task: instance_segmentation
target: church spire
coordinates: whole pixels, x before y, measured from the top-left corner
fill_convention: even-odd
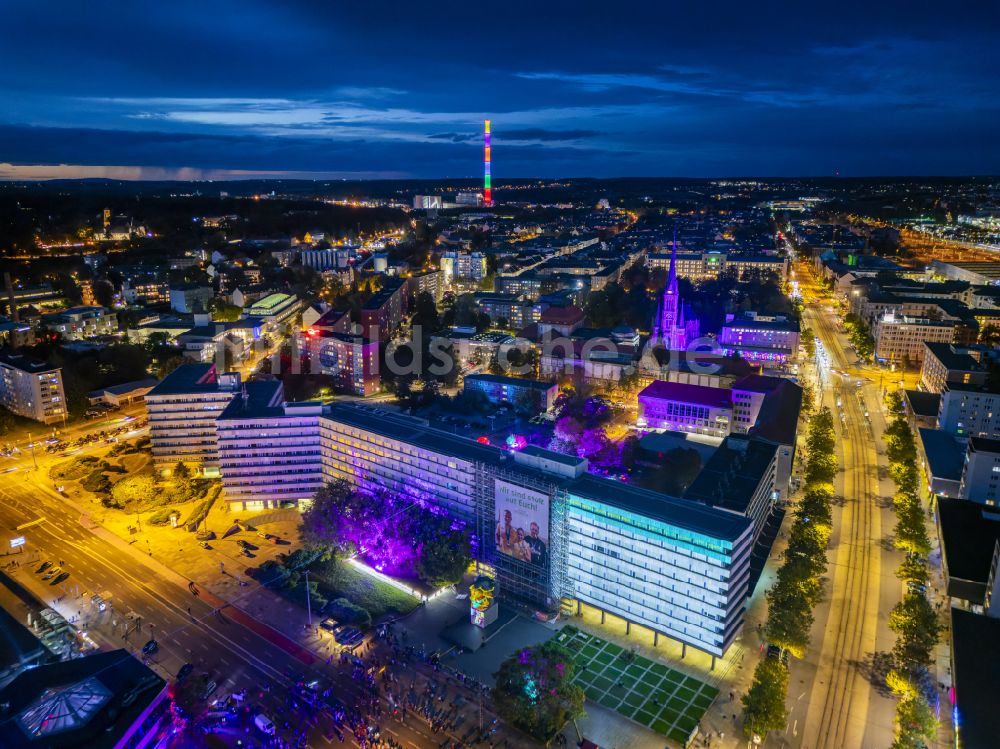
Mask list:
[[[669,274],[667,288],[669,293],[676,296],[677,292],[677,281],[676,268],[677,254],[676,231],[676,223],[673,232],[673,237],[671,259],[669,269]]]

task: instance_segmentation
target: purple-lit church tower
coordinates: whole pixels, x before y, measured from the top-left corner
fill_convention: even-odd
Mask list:
[[[675,228],[668,279],[653,319],[651,336],[648,344],[650,348],[664,348],[670,351],[685,350],[691,341],[700,336],[700,326],[697,319],[685,320],[685,306],[680,298],[676,271],[677,253]]]

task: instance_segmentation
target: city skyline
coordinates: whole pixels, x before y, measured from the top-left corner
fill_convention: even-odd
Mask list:
[[[564,8],[507,4],[476,16],[402,13],[394,3],[354,10],[306,3],[278,8],[265,3],[133,7],[127,14],[60,3],[60,8],[11,7],[3,10],[0,93],[6,104],[0,123],[0,179],[80,178],[160,179],[476,177],[482,175],[482,120],[493,120],[494,180],[539,176],[825,176],[990,174],[1000,170],[1000,151],[993,136],[1000,124],[989,70],[996,69],[995,17],[971,6],[943,13],[898,3],[825,11],[728,5],[707,10],[587,4]]]

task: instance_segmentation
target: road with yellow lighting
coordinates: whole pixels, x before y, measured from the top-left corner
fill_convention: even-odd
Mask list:
[[[838,457],[842,469],[834,485],[839,500],[835,507],[824,600],[816,609],[810,648],[804,661],[790,664],[789,729],[783,737],[787,745],[813,749],[840,749],[844,747],[886,747],[892,743],[894,702],[879,691],[869,669],[875,652],[890,650],[894,639],[887,627],[888,612],[901,596],[901,585],[893,573],[900,555],[882,542],[894,526],[891,506],[886,506],[892,490],[886,481],[881,436],[886,426],[881,408],[882,388],[898,388],[901,375],[860,364],[840,329],[829,299],[803,267],[797,273],[804,300],[803,326],[811,328],[818,339],[817,368],[822,372],[819,392],[823,403],[833,411],[840,444]]]

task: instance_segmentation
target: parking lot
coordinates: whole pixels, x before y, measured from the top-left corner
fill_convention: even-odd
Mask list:
[[[638,655],[634,656],[622,647],[578,630],[571,626],[565,626],[557,637],[557,641],[571,650],[576,668],[575,683],[582,687],[588,699],[613,710],[681,744],[685,744],[718,693],[717,689],[697,679]]]

